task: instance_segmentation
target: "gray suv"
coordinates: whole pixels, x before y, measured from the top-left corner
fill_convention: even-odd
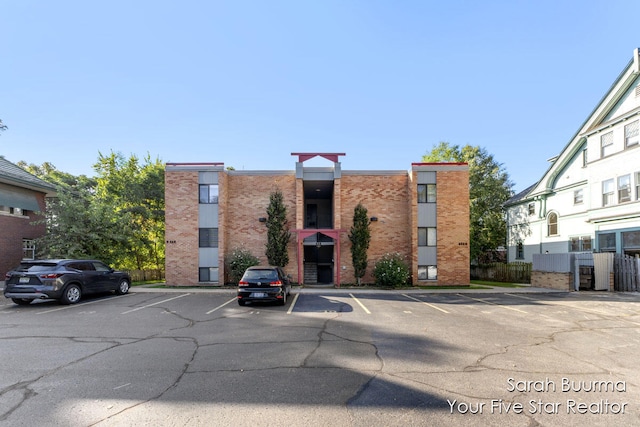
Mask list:
[[[125,272],[116,271],[100,261],[96,260],[52,259],[50,260],[25,260],[17,267],[6,274],[4,293],[5,298],[11,298],[14,303],[21,305],[26,305],[37,299],[55,299],[64,304],[73,304],[78,302],[84,294],[96,293],[112,291],[119,295],[125,294],[129,291],[131,280],[130,276]]]

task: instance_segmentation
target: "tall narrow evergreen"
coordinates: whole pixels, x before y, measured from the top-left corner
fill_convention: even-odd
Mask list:
[[[361,282],[361,279],[365,274],[368,263],[367,253],[370,242],[370,227],[367,209],[360,203],[354,208],[353,224],[349,233],[349,237],[351,244],[351,248],[352,262],[356,279],[359,286]]]
[[[287,265],[289,260],[287,247],[291,236],[286,218],[287,210],[282,192],[279,189],[270,194],[270,202],[267,211],[267,237],[266,250],[265,254],[270,265],[283,267]]]

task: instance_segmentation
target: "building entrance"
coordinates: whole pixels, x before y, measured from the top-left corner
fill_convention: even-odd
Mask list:
[[[334,262],[334,247],[333,242],[326,244],[305,243],[304,248],[304,284],[332,284],[334,280],[333,276]]]

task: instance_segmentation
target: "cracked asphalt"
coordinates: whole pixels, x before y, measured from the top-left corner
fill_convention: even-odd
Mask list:
[[[63,306],[49,300],[24,307],[0,299],[0,426],[286,426],[319,425],[346,426],[640,426],[640,293],[576,292],[572,293],[536,292],[519,290],[450,292],[297,289],[284,307],[272,305],[237,306],[232,290],[172,290],[134,288],[129,295],[89,298],[76,305]]]

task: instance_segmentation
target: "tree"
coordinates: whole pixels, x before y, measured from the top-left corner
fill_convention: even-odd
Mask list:
[[[287,211],[282,192],[279,189],[271,193],[269,205],[267,209],[267,237],[266,250],[265,254],[270,265],[282,267],[286,266],[289,262],[288,251],[288,245],[291,235],[289,231],[286,217]]]
[[[512,188],[513,184],[510,179],[502,164],[498,162],[483,148],[466,145],[462,147],[445,142],[441,142],[422,158],[422,162],[465,162],[469,164],[470,227],[470,255],[472,260],[476,260],[478,256],[489,250],[494,250],[501,246],[506,245],[507,228],[503,205],[513,194]]]
[[[8,129],[6,125],[5,126],[0,118],[0,131],[3,131]]]
[[[367,252],[370,242],[370,226],[367,209],[360,203],[354,208],[353,223],[349,235],[349,239],[351,243],[351,248],[352,262],[356,279],[359,286],[361,282],[361,279],[365,274],[368,263]]]

